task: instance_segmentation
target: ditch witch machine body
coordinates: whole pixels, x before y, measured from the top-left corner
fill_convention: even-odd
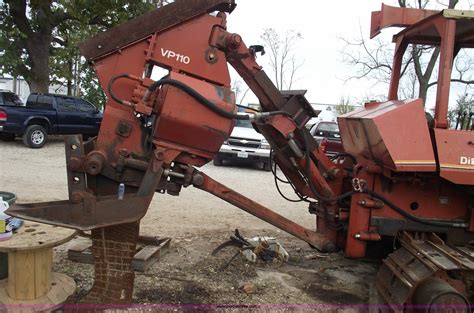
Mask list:
[[[372,16],[372,36],[388,25],[407,27],[394,37],[396,46],[389,100],[382,103],[372,102],[338,119],[345,152],[336,163],[321,152],[304,125],[316,114],[301,91],[279,92],[256,61],[256,54],[265,52],[261,46],[247,46],[239,35],[227,31],[226,17],[236,6],[233,0],[178,0],[173,3],[105,32],[82,44],[81,51],[96,71],[108,99],[99,135],[96,139],[83,143],[79,136],[71,136],[66,141],[69,201],[14,205],[7,213],[23,218],[83,230],[91,230],[95,260],[95,283],[85,302],[131,303],[134,275],[130,265],[138,236],[140,219],[144,216],[155,192],[178,195],[183,187],[192,186],[212,194],[305,241],[321,251],[330,252],[341,250],[350,258],[363,258],[371,246],[385,242],[391,247],[396,237],[400,247],[385,259],[376,279],[376,285],[381,300],[396,309],[408,304],[435,305],[449,303],[466,307],[472,292],[474,257],[468,242],[474,239],[474,132],[449,129],[447,117],[449,90],[453,59],[460,49],[474,47],[474,23],[470,12],[446,10],[441,12],[386,7]],[[310,214],[316,214],[316,231],[306,229],[219,183],[196,169],[211,161],[232,130],[236,119],[251,119],[256,130],[264,135],[273,148],[272,158],[302,201],[308,202]],[[403,54],[409,44],[435,45],[441,49],[435,115],[433,120],[426,119],[423,100],[398,100],[397,93]],[[231,90],[228,64],[232,65],[260,100],[262,111],[238,116],[234,96]],[[157,82],[150,79],[154,67],[165,69],[168,73]],[[125,184],[125,196],[118,194],[121,184]]]

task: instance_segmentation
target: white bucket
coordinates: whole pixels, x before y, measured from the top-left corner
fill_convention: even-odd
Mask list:
[[[5,214],[5,212],[9,207],[9,206],[8,202],[4,201],[2,197],[0,197],[0,241],[6,240],[10,238],[12,235],[12,231],[7,229],[7,226],[11,218],[9,215]]]

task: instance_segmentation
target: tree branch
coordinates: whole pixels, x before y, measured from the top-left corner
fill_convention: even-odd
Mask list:
[[[72,20],[70,19],[79,20],[70,14],[70,13],[63,11],[57,10],[59,11],[54,12],[52,16],[52,20],[51,24],[53,28],[56,27],[62,23],[67,20]]]
[[[440,49],[437,47],[436,47],[431,56],[430,61],[429,61],[424,75],[423,76],[428,82],[431,76],[440,53]]]
[[[401,68],[400,77],[403,77],[405,73],[409,67],[412,63],[414,58],[413,59],[413,54],[404,65],[402,69]]]
[[[420,60],[420,56],[418,51],[418,47],[417,45],[413,45],[412,50],[412,56],[414,63],[414,67],[416,75],[420,83],[423,79],[423,74],[422,72]]]
[[[26,16],[26,9],[27,5],[26,0],[14,1],[9,0],[11,1],[6,1],[9,5],[10,12],[12,17],[13,17],[13,21],[20,31],[26,35],[30,35],[32,32],[29,22]]]
[[[451,82],[456,82],[468,85],[474,84],[474,80],[467,80],[456,78],[458,79],[451,79]]]

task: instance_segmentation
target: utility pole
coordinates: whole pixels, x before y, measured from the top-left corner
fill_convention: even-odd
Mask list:
[[[17,92],[17,77],[15,76],[13,77],[12,86],[13,84],[12,88],[12,92],[16,94]]]

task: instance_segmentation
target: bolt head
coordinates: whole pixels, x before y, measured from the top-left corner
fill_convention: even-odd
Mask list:
[[[128,157],[130,154],[127,149],[121,149],[119,153],[120,155],[124,157]]]
[[[236,34],[232,34],[229,39],[229,44],[232,49],[237,49],[242,43],[242,39],[240,35]]]
[[[163,151],[159,150],[158,149],[155,153],[155,158],[160,161],[163,161],[165,156],[164,155]]]
[[[71,201],[74,203],[80,203],[83,199],[83,197],[81,193],[77,192],[73,192],[71,196]]]
[[[102,168],[102,162],[101,162],[97,160],[91,160],[87,162],[86,168],[86,172],[91,175],[94,176],[98,175],[101,172]]]
[[[197,174],[193,176],[192,181],[194,185],[199,186],[203,184],[204,183],[204,179],[202,175],[198,174]]]
[[[76,157],[70,157],[67,163],[68,168],[72,171],[76,171],[80,170],[80,169],[82,165],[82,161],[80,158]]]

